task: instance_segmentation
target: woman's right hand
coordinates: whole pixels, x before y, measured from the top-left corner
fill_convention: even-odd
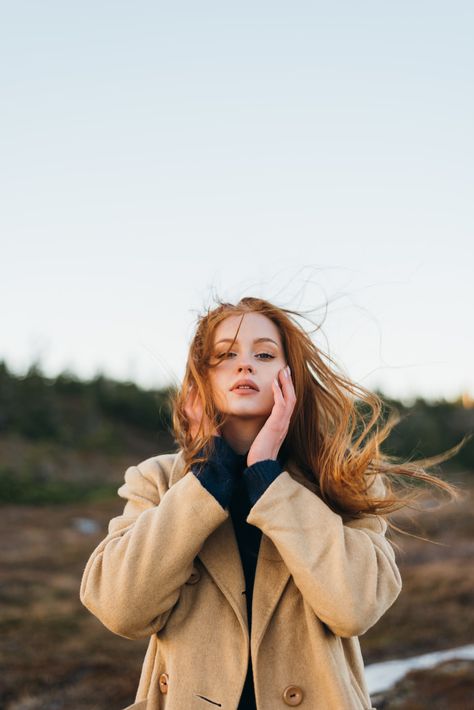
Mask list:
[[[205,414],[201,398],[195,385],[191,384],[189,388],[188,395],[184,406],[184,410],[187,416],[189,423],[191,436],[193,440],[196,436],[201,422],[204,416],[203,428],[203,432],[206,436],[209,432],[213,436],[220,436],[219,432],[210,423],[208,418]]]

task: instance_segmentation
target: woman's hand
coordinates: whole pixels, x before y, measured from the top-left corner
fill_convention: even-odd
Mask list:
[[[289,367],[287,366],[278,372],[278,376],[281,381],[281,387],[276,378],[273,383],[274,405],[271,413],[253,442],[247,456],[247,466],[268,459],[276,460],[278,453],[287,433],[291,416],[296,402],[296,396]]]
[[[192,439],[195,439],[200,427],[201,421],[204,416],[203,429],[204,436],[210,432],[212,436],[221,436],[215,428],[211,426],[207,416],[204,413],[202,402],[195,384],[191,384],[189,388],[188,395],[184,406],[184,410],[188,418],[190,426],[190,431]]]

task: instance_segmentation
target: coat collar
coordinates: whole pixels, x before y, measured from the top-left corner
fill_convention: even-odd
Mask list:
[[[172,454],[173,460],[171,464],[171,468],[169,478],[169,488],[176,483],[187,473],[184,462],[183,450],[181,448],[179,451]],[[314,492],[316,492],[317,488],[316,484],[308,479],[302,472],[293,460],[290,458],[284,465],[284,470],[288,472],[290,476],[300,483]]]
[[[209,535],[200,551],[198,556],[233,608],[245,632],[248,633],[247,609],[244,592],[246,584],[240,554],[230,513],[223,523]],[[254,583],[252,606],[252,626],[251,637],[252,653],[255,657],[260,642],[270,619],[288,581],[290,574],[276,546],[270,538],[262,532]],[[171,487],[186,474],[182,449],[175,456],[170,475],[169,483]],[[316,490],[313,485],[292,462],[288,460],[284,469],[297,481],[312,490]]]

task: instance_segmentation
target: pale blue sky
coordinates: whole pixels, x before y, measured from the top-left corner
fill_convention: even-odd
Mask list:
[[[130,377],[144,386],[161,386],[170,377],[181,379],[195,315],[211,301],[212,289],[230,301],[245,295],[263,296],[287,307],[314,308],[329,299],[323,337],[315,338],[354,380],[395,397],[455,397],[465,390],[474,396],[472,307],[473,303],[474,169],[474,5],[470,2],[238,2],[16,2],[3,5],[0,27],[1,109],[0,113],[2,233],[0,355],[15,372],[24,372],[34,357],[40,359],[47,374],[54,375],[66,367],[87,378],[100,369],[119,379]]]

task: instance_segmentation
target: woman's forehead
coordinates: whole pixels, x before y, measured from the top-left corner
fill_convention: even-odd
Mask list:
[[[238,327],[239,329],[237,340],[257,338],[268,336],[279,343],[281,343],[280,333],[276,325],[265,315],[258,313],[246,313],[242,319],[242,315],[232,315],[225,318],[217,327],[215,331],[214,338],[215,342],[223,338],[234,338]],[[242,322],[239,328],[239,324],[241,320]]]

